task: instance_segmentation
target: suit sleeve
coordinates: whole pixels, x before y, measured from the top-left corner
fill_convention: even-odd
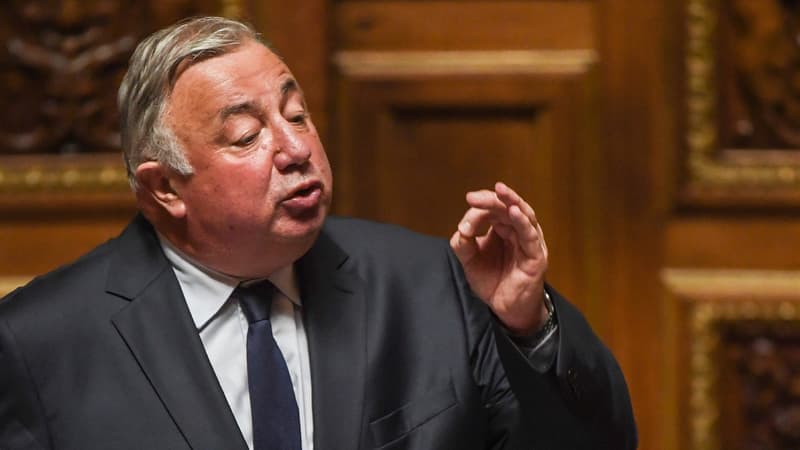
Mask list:
[[[613,355],[594,333],[581,313],[554,290],[548,286],[558,316],[559,326],[559,338],[555,369],[543,375],[548,379],[545,389],[532,374],[532,369],[505,335],[498,333],[498,346],[503,364],[515,393],[521,403],[522,421],[531,425],[542,423],[548,424],[547,432],[523,432],[523,439],[534,448],[536,444],[545,448],[606,449],[611,450],[636,448],[638,439],[628,389],[623,375]]]
[[[35,386],[30,377],[28,368],[25,363],[19,350],[15,337],[1,314],[0,317],[0,448],[4,450],[37,450],[49,448],[46,428],[44,424],[43,415]]]
[[[637,448],[637,435],[628,390],[622,373],[614,357],[594,333],[581,313],[550,287],[546,287],[553,301],[559,324],[559,338],[555,367],[543,374],[536,370],[494,320],[483,302],[471,292],[455,256],[451,255],[451,266],[466,314],[466,325],[470,335],[479,336],[468,343],[474,346],[472,360],[474,376],[479,385],[486,389],[484,400],[502,398],[502,402],[485,402],[495,407],[490,414],[490,428],[502,438],[494,448],[517,449],[554,449],[631,450]],[[517,401],[508,401],[507,395],[511,396]]]

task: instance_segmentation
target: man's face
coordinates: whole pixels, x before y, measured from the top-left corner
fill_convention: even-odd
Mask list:
[[[285,265],[300,257],[312,244],[322,225],[331,201],[332,176],[325,152],[308,114],[302,91],[286,65],[273,53],[261,44],[249,41],[233,52],[194,64],[179,76],[167,104],[164,120],[182,145],[194,170],[191,176],[174,180],[172,187],[185,204],[185,229],[190,255],[218,270],[237,276],[250,277],[264,276],[263,270],[274,270],[275,260]]]

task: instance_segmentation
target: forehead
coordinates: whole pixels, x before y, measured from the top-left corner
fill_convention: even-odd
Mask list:
[[[265,96],[280,97],[282,88],[288,80],[293,80],[291,72],[281,59],[265,46],[254,41],[248,41],[234,51],[204,60],[190,66],[179,75],[173,88],[170,100],[171,106],[175,107],[185,102],[192,104],[196,107],[203,106],[220,108],[228,103]]]

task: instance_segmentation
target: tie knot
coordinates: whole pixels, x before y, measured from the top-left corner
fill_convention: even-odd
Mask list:
[[[238,298],[242,311],[250,324],[260,321],[269,320],[271,305],[276,288],[268,279],[251,284],[245,285],[238,285],[233,294]]]

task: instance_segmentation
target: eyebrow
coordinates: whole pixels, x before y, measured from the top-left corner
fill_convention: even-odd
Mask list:
[[[258,109],[255,103],[250,101],[240,103],[236,104],[227,106],[221,109],[219,113],[220,117],[223,122],[229,117],[233,115],[244,114],[248,114],[258,116]]]
[[[230,105],[225,107],[220,110],[219,115],[223,122],[232,115],[245,114],[256,116],[260,115],[257,105],[251,101],[246,101],[241,103]],[[294,78],[287,78],[281,85],[280,90],[282,99],[280,103],[284,103],[289,93],[295,91],[300,91],[299,86]]]

